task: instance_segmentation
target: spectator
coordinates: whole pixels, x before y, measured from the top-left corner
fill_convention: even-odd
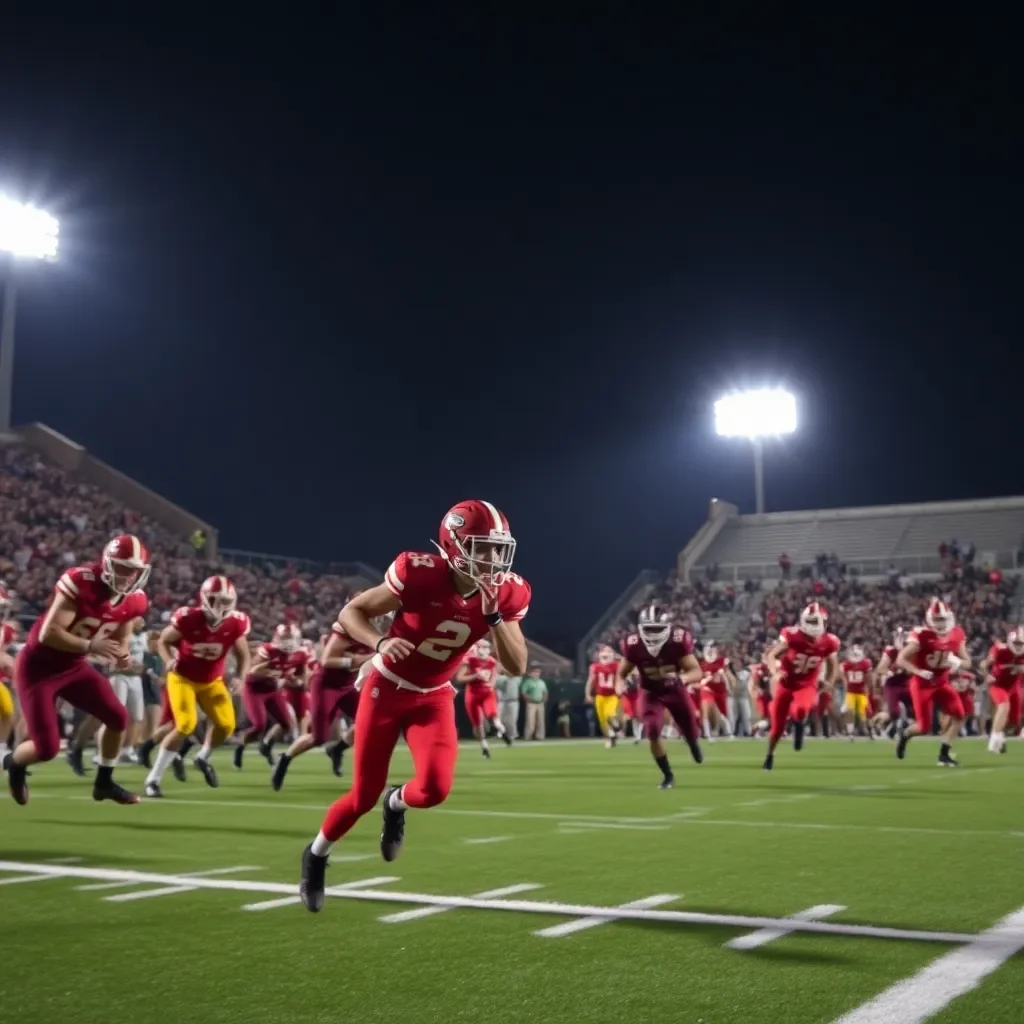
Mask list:
[[[548,697],[548,689],[540,674],[540,667],[535,664],[530,666],[527,676],[522,678],[520,686],[520,695],[525,707],[524,740],[544,740],[546,733],[546,713]]]
[[[778,562],[781,572],[783,580],[789,580],[791,571],[791,559],[785,551],[780,556]]]

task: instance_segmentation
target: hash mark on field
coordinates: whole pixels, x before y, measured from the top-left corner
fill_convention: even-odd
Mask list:
[[[377,919],[384,923],[400,923],[423,918],[446,912],[454,908],[439,906],[430,906],[383,916]],[[539,889],[541,885],[530,883],[521,883],[478,893],[472,898],[479,899],[491,899]]]
[[[539,930],[534,932],[535,936],[549,938],[558,938],[615,921],[614,917],[586,917]],[[625,910],[651,909],[681,899],[679,895],[667,894],[660,894],[627,903],[616,909]]]
[[[570,821],[569,826],[573,829],[601,829],[647,831],[659,831],[668,830],[670,826],[666,824],[658,825],[645,824],[641,825],[609,822]]]
[[[55,876],[43,875],[22,875],[0,879],[0,885],[10,885],[34,882],[53,877],[65,877],[60,875]]]
[[[918,1024],[937,1014],[952,1001],[974,989],[989,975],[1024,948],[1024,907],[974,938],[972,943],[947,953],[910,977],[896,983],[866,1003],[839,1018],[834,1024],[889,1024],[895,1020],[903,1024]]]
[[[735,938],[725,943],[724,947],[736,950],[749,950],[757,948],[791,933],[791,929],[779,928],[765,928]],[[804,921],[814,921],[824,919],[842,911],[847,908],[840,905],[817,905],[793,915],[793,919]]]
[[[189,878],[202,878],[237,873],[245,871],[257,871],[262,870],[259,866],[244,865],[231,867],[211,869],[197,872],[190,872],[178,877]],[[121,881],[90,885],[75,886],[76,890],[83,891],[97,891],[118,888],[125,888],[140,883]]]
[[[107,902],[127,902],[154,897],[197,891],[191,886],[169,886],[164,887],[117,894],[102,898]]]
[[[512,837],[506,836],[496,836],[492,837],[467,838],[462,841],[466,844],[473,845],[483,845],[497,843],[509,840]]]
[[[351,882],[329,888],[325,891],[329,895],[337,895],[344,892],[395,882],[401,880],[396,876],[379,876]],[[296,895],[286,897],[243,905],[242,909],[246,911],[263,911],[300,903],[300,897]]]
[[[59,864],[75,864],[80,863],[85,859],[80,856],[67,856],[69,857],[48,858],[46,863]]]

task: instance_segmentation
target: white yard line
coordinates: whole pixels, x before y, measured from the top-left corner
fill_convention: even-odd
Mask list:
[[[197,878],[212,877],[243,872],[263,870],[260,866],[243,865],[230,867],[211,869],[198,872],[187,872],[179,877],[185,878]],[[118,888],[124,888],[137,883],[121,881],[91,885],[75,886],[78,891],[97,891]]]
[[[967,837],[1002,838],[1023,838],[1024,833],[1008,831],[957,829],[907,826],[883,826],[867,824],[765,821],[754,819],[717,819],[700,817],[686,818],[676,818],[678,824],[686,826],[713,826],[822,831],[849,831],[900,834],[924,834]]]
[[[757,948],[791,933],[787,930],[780,928],[769,928],[755,931],[735,938],[725,943],[725,947],[735,950],[749,950]],[[825,919],[847,908],[840,905],[818,905],[792,915],[795,920],[810,921]]]
[[[494,836],[492,837],[466,838],[461,841],[468,845],[488,845],[507,841],[513,837],[506,836]]]
[[[551,915],[563,917],[593,917],[734,928],[740,929],[785,928],[791,931],[817,934],[960,944],[986,944],[987,936],[969,933],[902,929],[883,926],[836,924],[782,918],[641,909],[516,900],[487,900],[476,898],[378,890],[348,891],[328,890],[328,895],[343,899]],[[296,884],[219,878],[204,878],[136,871],[38,864],[0,860],[0,871],[105,881],[125,881],[163,886],[185,886],[196,889],[295,896]]]
[[[193,886],[170,886],[118,894],[102,898],[107,902],[130,902],[150,898],[196,891]]]
[[[389,884],[400,880],[398,876],[380,876],[355,881],[328,888],[326,892],[330,895],[335,895],[347,891],[371,887],[376,885]],[[300,903],[300,898],[296,895],[286,897],[243,905],[242,909],[246,911],[263,911]]]
[[[1024,948],[1024,907],[977,937],[974,942],[945,954],[912,976],[893,985],[868,1002],[839,1018],[834,1024],[920,1024],[940,1012],[951,1002],[975,988],[989,975]]]
[[[573,830],[618,830],[641,831],[665,831],[671,827],[667,824],[630,824],[615,822],[599,822],[577,821],[568,818],[567,822]]]
[[[435,906],[430,906],[383,916],[377,919],[384,923],[400,923],[432,916],[445,912],[454,908]],[[539,889],[541,885],[530,883],[520,883],[475,894],[474,899],[491,899]]]
[[[559,938],[605,924],[613,922],[616,918],[610,917],[586,917],[572,921],[566,922],[536,931],[533,934],[539,937],[552,938]],[[620,909],[649,909],[679,900],[681,896],[670,894],[660,894],[623,904]]]
[[[70,856],[66,857],[47,858],[47,863],[58,864],[75,864],[83,862],[84,858],[80,856]]]
[[[12,885],[42,881],[52,877],[67,877],[62,875],[53,876],[32,874],[33,875],[23,875],[4,878],[0,878],[0,885]]]

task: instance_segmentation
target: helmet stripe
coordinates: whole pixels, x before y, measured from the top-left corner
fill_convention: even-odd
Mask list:
[[[498,510],[492,503],[481,500],[481,504],[485,507],[491,516],[494,530],[502,532],[508,532],[502,516]]]

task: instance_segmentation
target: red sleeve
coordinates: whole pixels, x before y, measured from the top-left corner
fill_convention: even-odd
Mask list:
[[[269,643],[263,642],[258,649],[258,655],[267,661],[271,661],[273,657],[273,649]]]
[[[236,640],[248,636],[251,630],[251,620],[247,613],[241,612],[234,612],[233,614],[239,622]]]
[[[133,617],[144,617],[149,607],[149,599],[145,593],[137,592],[131,595],[134,600]]]
[[[83,567],[75,567],[66,571],[59,579],[54,588],[60,595],[77,604],[81,591],[95,583],[95,575],[90,569]]]
[[[502,615],[505,620],[516,622],[521,621],[528,612],[533,589],[527,581],[515,574],[510,574],[508,578],[511,582],[511,587],[507,588],[508,598],[503,602]]]
[[[841,642],[837,636],[833,634],[829,634],[830,641],[829,645],[831,649],[830,652],[830,656],[838,652],[841,647]]]
[[[408,554],[404,552],[398,555],[387,569],[384,579],[385,584],[394,595],[401,600],[408,581]]]
[[[622,658],[631,664],[637,664],[631,656],[631,648],[635,649],[640,640],[636,634],[630,634],[621,641],[621,652]]]
[[[188,621],[190,613],[192,609],[186,606],[177,608],[171,617],[170,625],[180,633],[184,634],[184,632],[188,627]]]

